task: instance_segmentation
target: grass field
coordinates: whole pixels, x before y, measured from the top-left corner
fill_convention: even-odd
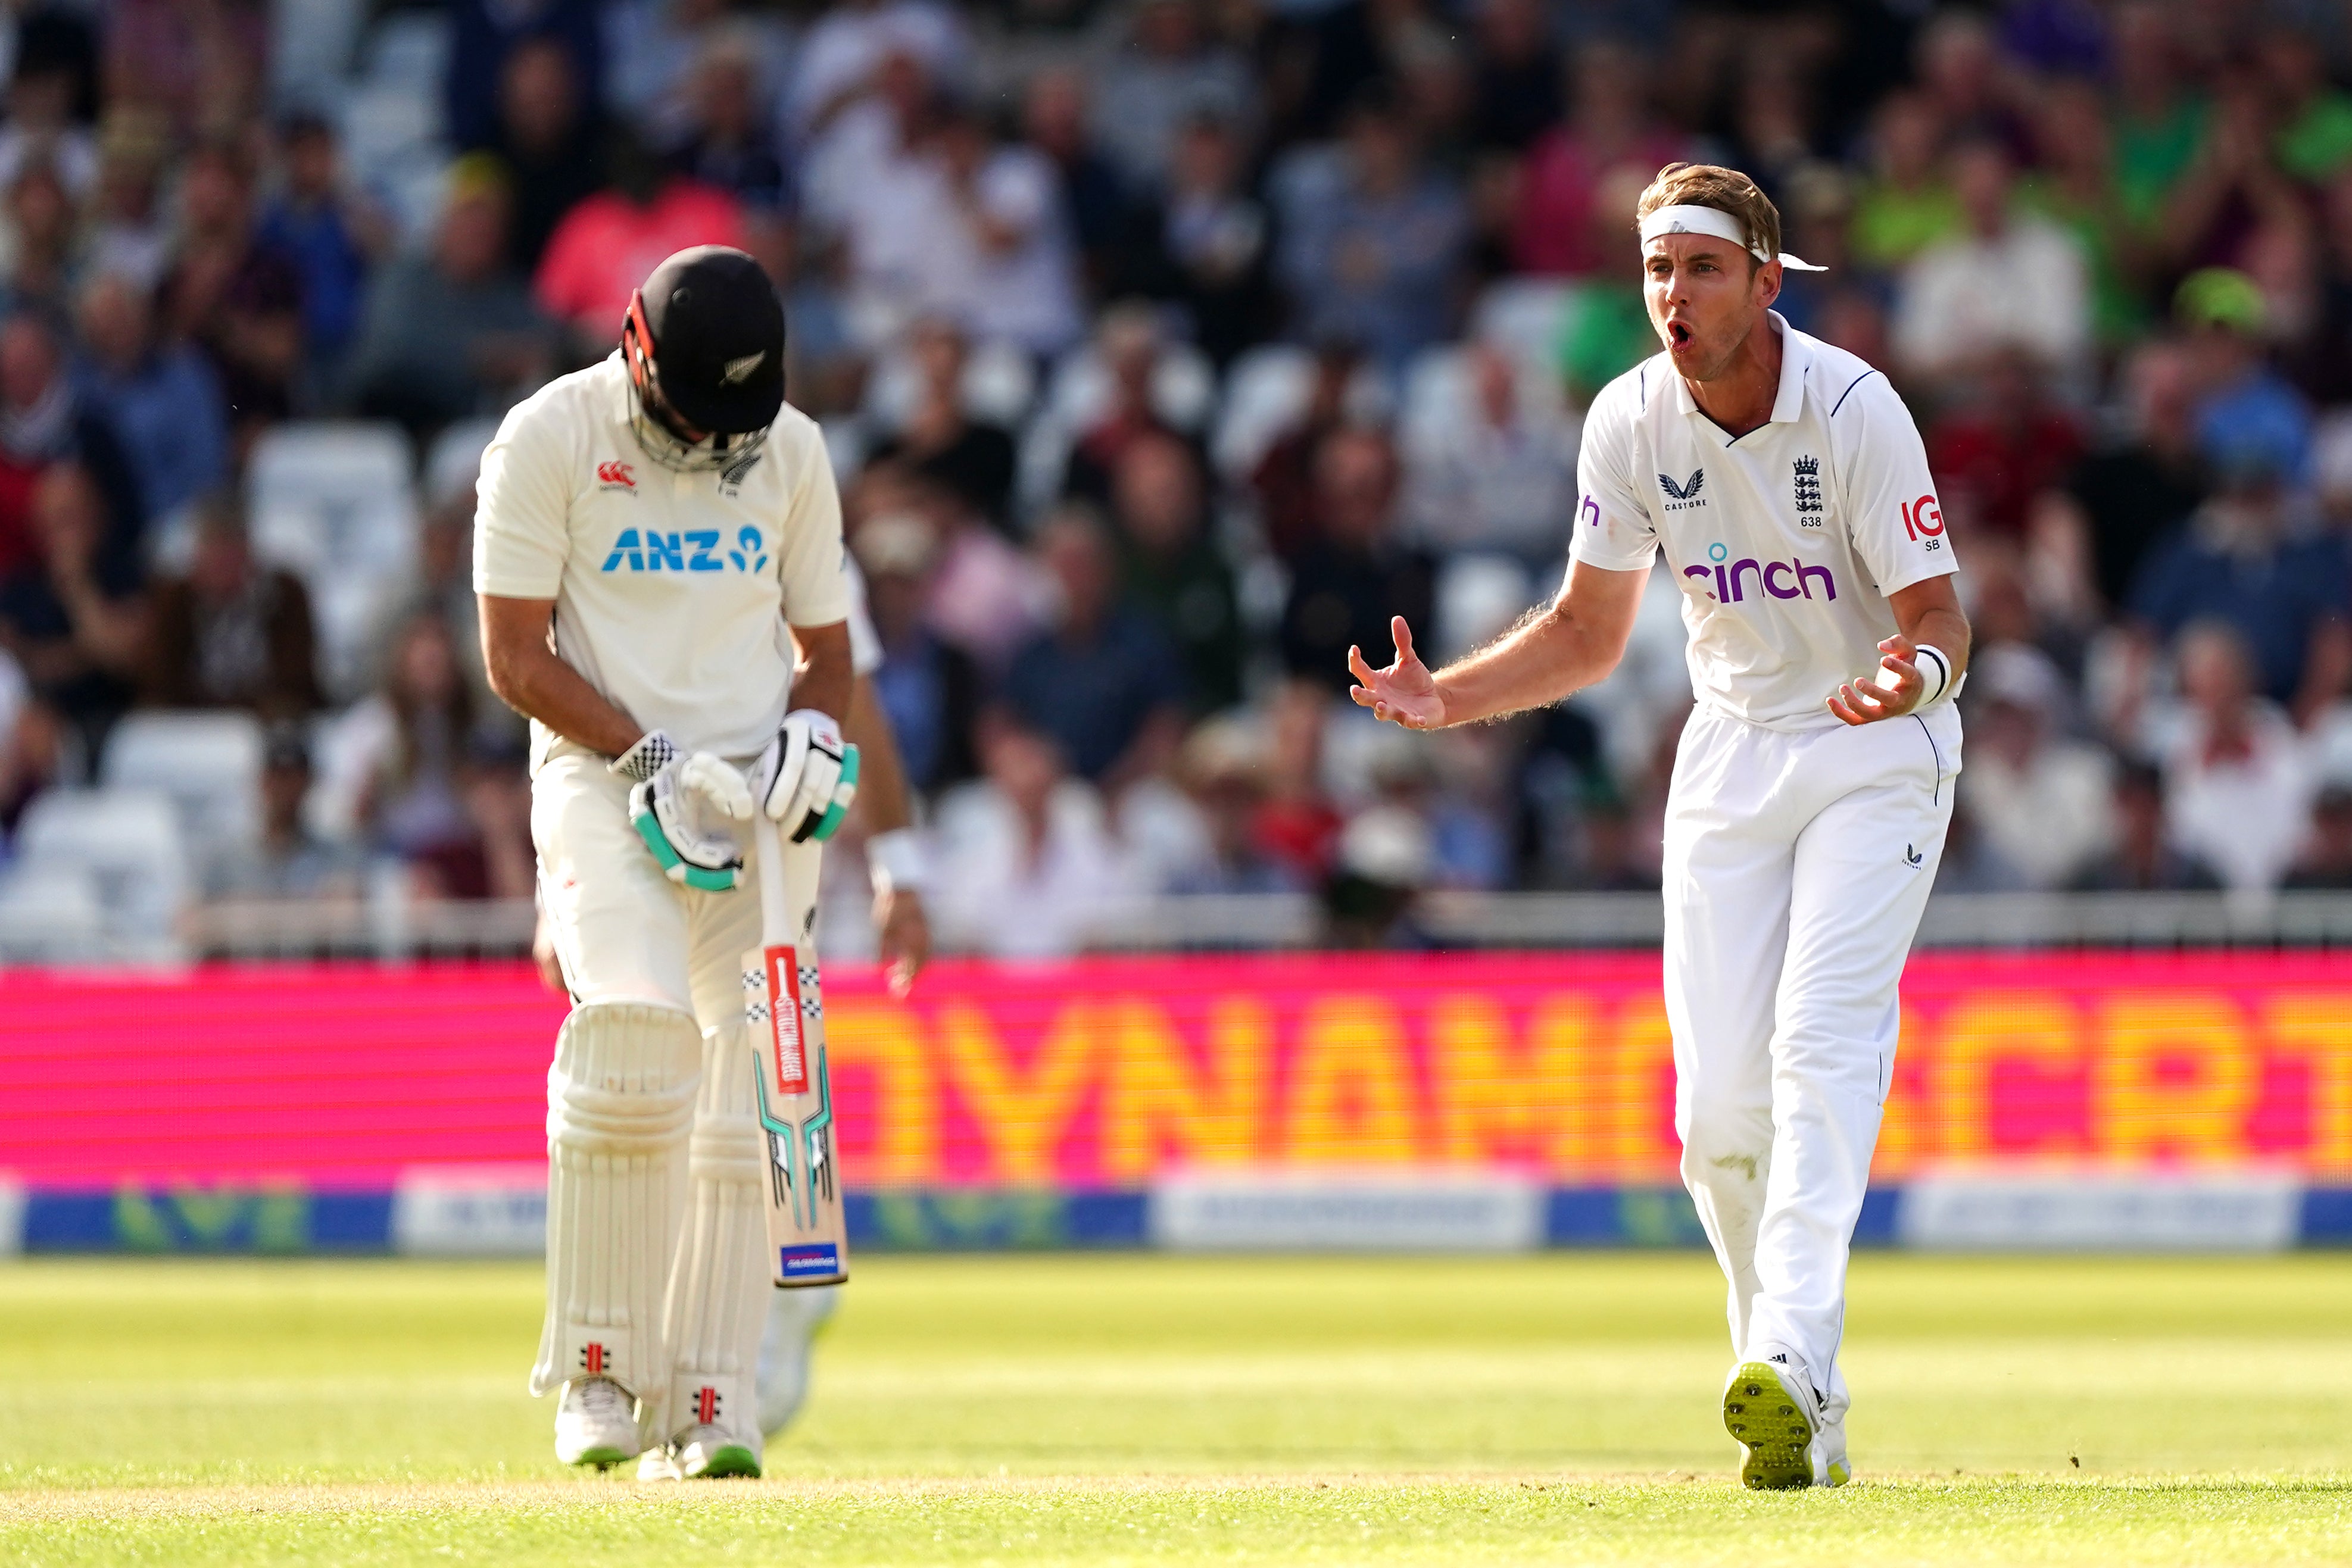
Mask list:
[[[2352,1260],[2322,1254],[2262,1261],[1991,1261],[1869,1255],[1856,1263],[1848,1356],[1857,1485],[1836,1492],[1763,1496],[1738,1490],[1714,1400],[1726,1363],[1717,1275],[1704,1256],[1622,1254],[1486,1260],[1215,1260],[1146,1257],[867,1260],[820,1353],[820,1390],[761,1481],[643,1490],[624,1478],[562,1475],[548,1458],[549,1407],[523,1395],[541,1288],[533,1266],[46,1260],[0,1267],[0,1561],[28,1563],[2352,1563]]]

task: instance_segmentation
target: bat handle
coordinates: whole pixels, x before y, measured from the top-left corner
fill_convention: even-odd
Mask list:
[[[764,947],[789,945],[797,939],[792,926],[785,883],[783,842],[781,826],[762,810],[755,812],[754,836],[757,841],[757,876],[761,920],[761,943]]]

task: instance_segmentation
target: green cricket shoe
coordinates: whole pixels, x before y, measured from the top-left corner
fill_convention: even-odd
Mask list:
[[[1811,1392],[1787,1365],[1776,1361],[1752,1360],[1736,1365],[1726,1385],[1723,1402],[1725,1427],[1744,1447],[1741,1480],[1750,1490],[1799,1490],[1816,1484],[1815,1441],[1822,1429]],[[1824,1461],[1820,1478],[1824,1484],[1842,1485],[1848,1475],[1841,1440],[1834,1466]]]

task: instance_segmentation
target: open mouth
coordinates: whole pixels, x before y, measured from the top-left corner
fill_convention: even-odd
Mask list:
[[[1671,345],[1677,349],[1689,347],[1694,340],[1693,333],[1685,324],[1677,321],[1668,323],[1668,330]]]

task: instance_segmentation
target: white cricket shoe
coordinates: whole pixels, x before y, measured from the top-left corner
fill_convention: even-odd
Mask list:
[[[1818,1401],[1803,1365],[1784,1351],[1740,1362],[1727,1378],[1722,1401],[1727,1431],[1744,1446],[1741,1481],[1750,1490],[1792,1490],[1815,1485],[1817,1468],[1827,1473],[1826,1455],[1816,1451],[1827,1430],[1836,1431],[1838,1468],[1844,1469],[1843,1428],[1825,1429]]]
[[[1843,1420],[1821,1426],[1809,1449],[1813,1486],[1837,1487],[1847,1484],[1853,1475],[1848,1460]]]
[[[570,1380],[562,1388],[555,1420],[555,1448],[560,1463],[608,1469],[635,1456],[642,1448],[633,1395],[611,1378],[599,1375]]]
[[[811,1351],[814,1336],[838,1308],[840,1286],[778,1288],[772,1291],[756,1373],[760,1430],[770,1437],[777,1436],[794,1419],[805,1400],[811,1379]]]
[[[761,1445],[756,1435],[746,1441],[715,1424],[696,1424],[681,1430],[667,1447],[678,1475],[684,1479],[758,1478],[761,1473]]]
[[[674,1456],[665,1445],[647,1449],[640,1458],[635,1479],[642,1483],[676,1482],[683,1479]]]

